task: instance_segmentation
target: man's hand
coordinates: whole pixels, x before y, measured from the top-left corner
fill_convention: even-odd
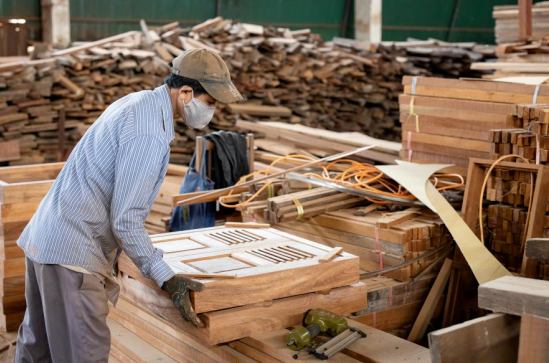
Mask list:
[[[203,327],[203,324],[193,310],[190,299],[190,291],[201,291],[204,289],[204,285],[185,276],[176,275],[163,284],[162,289],[170,295],[175,306],[179,309],[182,316],[185,320],[191,322],[194,326]]]

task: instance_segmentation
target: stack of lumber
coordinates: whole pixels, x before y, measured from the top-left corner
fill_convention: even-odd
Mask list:
[[[483,45],[479,45],[473,42],[450,43],[435,39],[421,40],[410,38],[406,41],[388,42],[383,42],[378,45],[377,51],[382,55],[384,59],[395,61],[402,65],[403,75],[412,75],[417,76],[421,75],[428,76],[450,78],[468,77],[477,78],[483,75],[483,72],[474,70],[471,66],[474,62],[480,62],[494,57],[495,49],[493,46]]]
[[[352,319],[381,330],[406,338],[437,276],[437,273],[430,273],[416,278],[401,282],[385,276],[379,276],[362,279],[361,281],[367,285],[368,291],[368,308],[362,311],[355,313]],[[440,305],[435,312],[435,317],[441,316],[442,311],[442,305]]]
[[[375,205],[371,207],[358,207],[325,213],[309,219],[282,223],[275,225],[277,229],[303,237],[307,238],[330,247],[342,247],[344,251],[351,253],[360,257],[360,268],[367,272],[375,272],[402,282],[419,275],[444,253],[451,243],[451,237],[439,217],[424,209],[411,208],[398,212],[377,211]]]
[[[155,361],[205,363],[216,362],[223,363],[228,362],[232,363],[279,362],[290,363],[296,361],[292,356],[296,353],[286,347],[285,338],[291,325],[283,329],[258,334],[225,344],[217,345],[208,345],[196,340],[193,335],[181,329],[172,321],[168,321],[122,297],[115,308],[111,307],[108,320],[108,324],[111,330],[111,358],[113,362],[146,363]],[[429,353],[427,349],[360,323],[353,320],[348,320],[349,325],[360,329],[367,334],[367,338],[358,341],[339,354],[331,358],[330,361],[342,363],[381,362],[391,359],[398,361],[411,359],[415,362],[427,362]],[[312,362],[317,360],[303,351],[299,356],[300,361]]]
[[[533,163],[538,162],[543,165],[548,165],[549,161],[549,108],[547,105],[527,104],[518,104],[514,106],[513,111],[509,116],[520,129],[496,129],[491,131],[489,137],[491,144],[491,158],[496,159],[502,156],[513,154],[521,156]]]
[[[510,43],[519,42],[519,16],[518,5],[512,6],[494,6],[493,13],[493,17],[495,20],[495,35],[497,44]],[[544,1],[533,4],[532,11],[532,39],[540,39],[549,36],[549,2]]]
[[[32,166],[19,166],[0,168],[0,230],[1,236],[0,247],[2,254],[0,265],[1,276],[0,283],[0,291],[2,298],[0,314],[0,329],[11,331],[17,329],[22,321],[25,310],[25,257],[23,251],[15,244],[64,165],[64,163],[55,163]]]
[[[339,314],[349,314],[366,308],[366,285],[359,282],[359,258],[344,252],[336,256],[331,248],[271,228],[267,225],[233,223],[222,226],[188,232],[180,232],[157,235],[152,238],[156,247],[165,251],[164,259],[174,271],[197,279],[206,285],[202,292],[190,292],[194,310],[205,324],[205,328],[195,328],[183,320],[168,295],[157,287],[155,283],[143,277],[135,265],[123,254],[119,261],[121,292],[122,296],[132,301],[138,309],[148,309],[161,318],[172,323],[177,331],[192,335],[193,339],[207,345],[219,344],[300,324],[304,312],[310,308],[323,308]]]
[[[9,164],[12,165],[51,162],[63,159],[85,132],[110,104],[122,97],[133,92],[152,89],[162,83],[163,76],[169,73],[169,65],[153,51],[144,49],[141,33],[133,31],[108,38],[51,53],[49,58],[22,62],[0,64],[0,134],[3,140],[19,140],[22,158]],[[176,138],[172,144],[172,151],[170,160],[181,164],[189,161],[193,150],[193,140],[196,136],[196,132],[177,122],[176,127]],[[172,51],[172,56],[179,54],[182,50]]]
[[[489,248],[497,259],[511,271],[517,272],[521,271],[523,254],[521,248],[526,231],[527,207],[502,204],[497,204],[488,206],[488,228],[490,228],[490,235]],[[530,186],[526,189],[530,190]]]
[[[494,53],[467,43],[454,44],[431,40],[426,42],[416,41],[385,44],[378,48],[357,46],[357,42],[346,39],[325,42],[307,29],[296,31],[263,27],[217,18],[192,28],[182,28],[176,23],[149,30],[144,22],[143,32],[133,31],[66,49],[38,55],[41,59],[1,63],[0,68],[0,134],[3,140],[20,140],[22,159],[17,163],[24,164],[58,161],[58,150],[67,153],[108,105],[129,93],[156,87],[169,72],[169,62],[184,50],[199,48],[211,49],[219,53],[227,62],[236,85],[246,99],[244,103],[219,107],[210,126],[214,129],[231,130],[238,118],[282,121],[338,131],[361,131],[377,138],[400,141],[397,98],[402,89],[402,75],[433,75],[449,77],[471,76],[470,63],[491,57]],[[196,133],[178,122],[176,126],[176,139],[172,145],[171,162],[182,164],[190,160]],[[58,138],[64,140],[60,146]]]
[[[517,103],[531,103],[536,93],[536,85],[518,84],[491,81],[455,80],[417,77],[414,91],[413,77],[404,77],[404,95],[400,96],[401,118],[403,125],[403,138],[401,155],[403,159],[421,163],[431,163],[454,164],[458,166],[452,170],[465,176],[470,157],[489,158],[491,152],[490,131],[494,129],[503,129],[522,128],[522,121],[512,116]],[[537,103],[541,104],[549,102],[549,86],[541,85],[537,91]]]
[[[239,120],[236,124],[237,129],[253,131],[259,136],[264,136],[264,139],[255,140],[255,144],[258,148],[271,153],[282,155],[299,154],[312,155],[324,157],[332,154],[354,150],[359,147],[375,145],[374,148],[360,152],[355,155],[374,163],[394,164],[401,147],[399,143],[376,139],[358,132],[336,132],[325,130],[321,130],[301,125],[294,125],[277,122],[252,122]],[[269,161],[261,157],[262,153],[256,153],[256,161]]]
[[[167,227],[172,214],[172,196],[179,194],[184,177],[187,171],[187,167],[173,164],[169,164],[166,176],[149,214],[145,222],[145,227],[150,234],[155,234],[169,232]]]
[[[525,42],[509,43],[499,45],[496,52],[498,58],[496,61],[480,62],[471,64],[471,69],[483,71],[495,71],[491,76],[484,75],[483,78],[495,78],[520,76],[522,74],[527,74],[530,76],[537,76],[544,77],[540,82],[545,80],[549,72],[549,68],[546,64],[549,57],[549,38],[543,38],[543,39]]]

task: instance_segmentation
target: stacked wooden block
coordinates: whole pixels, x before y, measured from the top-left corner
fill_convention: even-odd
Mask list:
[[[342,247],[347,252],[352,253],[360,257],[360,266],[362,270],[371,272],[396,267],[382,274],[398,281],[406,281],[411,277],[415,277],[423,271],[434,261],[445,252],[445,246],[450,247],[451,237],[440,218],[427,210],[412,208],[399,212],[389,213],[366,207],[357,207],[325,213],[305,220],[277,224],[275,228],[303,237],[309,238],[330,247]]]
[[[496,129],[491,131],[489,137],[491,144],[491,159],[498,159],[499,157],[511,154],[519,155],[533,163],[537,163],[539,158],[539,163],[543,165],[549,165],[549,108],[547,105],[529,104],[518,104],[513,106],[513,111],[508,117],[521,129]]]
[[[122,287],[121,295],[130,300],[139,308],[147,309],[174,325],[177,331],[193,335],[193,339],[207,345],[214,345],[300,324],[304,312],[310,308],[324,308],[339,314],[347,314],[362,310],[366,307],[366,285],[359,282],[359,258],[345,252],[324,263],[322,258],[332,250],[328,247],[270,228],[266,225],[246,225],[234,224],[189,232],[179,232],[153,236],[155,247],[165,250],[164,259],[177,273],[193,276],[206,285],[203,292],[191,292],[192,307],[205,324],[205,328],[194,328],[184,321],[168,296],[151,281],[144,278],[134,264],[124,255],[120,258],[119,267],[122,273],[119,279]]]
[[[524,243],[524,236],[527,231],[526,221],[529,203],[533,197],[532,180],[531,173],[514,170],[496,169],[489,178],[486,191],[486,199],[493,202],[498,202],[503,204],[488,206],[488,226],[490,230],[490,236],[489,245],[495,256],[512,271],[521,271],[522,247]],[[521,157],[518,161],[532,164],[549,165],[549,108],[543,104],[516,104],[508,117],[519,129],[499,129],[491,130],[489,137],[491,144],[491,159],[495,160],[510,155],[517,155]],[[545,269],[546,261],[541,261],[536,268],[538,278],[548,278]],[[543,233],[537,237],[549,237],[549,223],[545,220]],[[545,213],[549,212],[549,202],[545,202],[543,209]]]
[[[495,35],[497,44],[510,43],[519,41],[519,10],[517,5],[505,5],[503,6],[494,6],[493,11],[493,17],[495,20]],[[544,1],[535,4],[532,8],[532,39],[541,39],[549,36],[549,4]]]
[[[2,249],[1,274],[2,311],[0,317],[0,329],[9,331],[17,329],[22,321],[26,305],[24,293],[25,281],[25,257],[23,251],[15,244],[64,165],[64,163],[55,163],[32,166],[20,166],[0,168],[0,200],[1,206],[0,229],[1,236],[0,247]]]
[[[540,104],[549,102],[549,86],[541,85],[536,91],[536,85],[518,84],[490,81],[457,80],[404,77],[403,82],[406,94],[400,96],[401,118],[403,125],[403,139],[401,155],[402,159],[423,163],[432,163],[453,164],[457,166],[453,171],[466,175],[469,158],[489,158],[492,150],[490,131],[496,129],[504,129],[523,128],[522,121],[512,116],[516,109],[515,104],[520,103],[529,104],[535,99]]]
[[[354,314],[353,319],[354,320],[401,337],[407,337],[437,276],[437,273],[430,273],[423,276],[403,282],[398,281],[385,276],[379,276],[362,279],[362,282],[366,283],[368,287],[368,308]],[[440,316],[442,312],[442,306],[440,303],[435,310],[435,316]]]

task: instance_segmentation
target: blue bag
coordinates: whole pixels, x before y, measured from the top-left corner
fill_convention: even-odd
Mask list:
[[[215,223],[215,202],[181,206],[175,208],[173,212],[169,227],[171,231],[177,231],[190,230],[202,228],[213,227]],[[207,177],[206,168],[206,151],[206,139],[204,139],[204,152],[202,160],[200,173],[195,170],[195,162],[196,152],[191,161],[191,163],[180,190],[180,194],[192,193],[200,191],[214,190],[214,183]]]

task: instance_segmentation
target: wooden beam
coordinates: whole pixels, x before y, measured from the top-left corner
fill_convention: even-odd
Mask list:
[[[450,275],[452,264],[452,260],[446,259],[428,296],[408,337],[408,341],[416,342],[421,340],[434,313],[435,309],[446,286]]]
[[[519,41],[527,41],[532,35],[532,0],[518,0],[518,7],[519,15],[518,19],[519,25]]]
[[[77,46],[53,52],[52,56],[56,57],[59,56],[70,55],[85,50],[104,45],[113,42],[124,39],[125,38],[134,36],[134,35],[139,32],[135,31],[131,31],[124,33],[120,34],[106,38],[93,42],[91,42]]]
[[[549,260],[549,238],[532,238],[527,241],[525,249],[525,254],[527,258],[534,260]]]
[[[479,307],[496,312],[500,312],[520,316],[524,314],[529,314],[536,315],[540,317],[549,318],[549,310],[547,307],[547,301],[549,301],[549,281],[545,281],[511,276],[506,276],[480,285],[478,292],[479,293],[478,300]]]
[[[549,319],[527,314],[524,314],[521,319],[520,338],[518,358],[518,363],[547,362],[549,358]]]
[[[458,362],[465,363],[513,363],[517,361],[519,341],[520,319],[504,314],[492,314],[487,316],[475,319],[453,326],[433,332],[428,335],[432,363]]]
[[[71,40],[70,31],[70,23],[69,0],[41,0],[42,35],[45,42],[49,43],[58,48],[64,48],[70,45]]]

